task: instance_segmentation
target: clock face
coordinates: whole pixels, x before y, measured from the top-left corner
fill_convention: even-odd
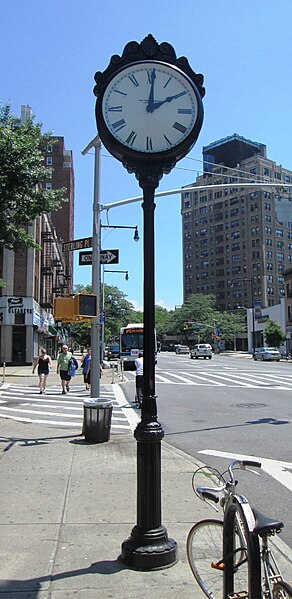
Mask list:
[[[125,68],[113,77],[105,90],[102,101],[102,114],[107,128],[114,138],[123,145],[137,152],[152,154],[167,151],[184,141],[195,127],[199,109],[198,102],[198,94],[191,82],[181,71],[167,64],[157,62],[143,61],[131,65]]]

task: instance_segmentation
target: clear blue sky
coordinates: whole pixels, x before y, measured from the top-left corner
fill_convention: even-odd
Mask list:
[[[202,146],[235,133],[267,145],[268,157],[292,170],[292,138],[291,113],[292,105],[291,46],[292,0],[180,0],[149,0],[145,2],[129,0],[0,0],[1,102],[11,101],[13,112],[19,115],[21,104],[30,104],[37,120],[43,122],[43,130],[50,130],[56,135],[64,136],[66,148],[73,150],[75,174],[75,239],[90,236],[92,232],[93,154],[82,157],[81,152],[96,134],[93,87],[95,72],[106,68],[112,55],[121,53],[126,43],[132,40],[140,41],[151,32],[159,43],[165,41],[173,45],[178,56],[186,55],[194,71],[204,73],[206,92],[204,102],[205,118],[199,139],[188,157],[182,160],[170,175],[164,176],[158,191],[177,188],[192,182],[201,170]],[[182,254],[180,196],[170,196],[156,201],[156,302],[168,308],[182,303]],[[111,269],[129,270],[129,282],[120,274],[106,273],[104,282],[118,286],[137,307],[141,307],[143,294],[142,259],[142,206],[138,203],[109,211],[109,224],[138,226],[141,240],[137,245],[132,239],[132,230],[103,230],[102,249],[120,249],[120,263]],[[139,195],[140,189],[134,175],[130,175],[103,148],[101,162],[101,203],[109,203]],[[91,284],[91,267],[79,267],[75,266],[74,283]]]

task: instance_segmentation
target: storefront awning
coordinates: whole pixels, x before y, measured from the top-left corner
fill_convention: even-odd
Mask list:
[[[58,334],[58,332],[56,328],[51,325],[49,325],[49,333],[54,336],[57,336]]]

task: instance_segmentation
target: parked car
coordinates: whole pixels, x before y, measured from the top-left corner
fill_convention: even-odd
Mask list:
[[[197,344],[190,349],[190,358],[193,359],[193,358],[198,359],[199,357],[203,357],[204,359],[209,358],[207,359],[212,359],[212,348],[210,344],[206,344],[200,343],[202,344]]]
[[[253,357],[255,361],[260,360],[264,361],[265,360],[273,360],[280,361],[281,354],[280,353],[276,348],[272,347],[264,347],[260,348],[256,348],[254,352]]]
[[[109,346],[107,354],[107,359],[108,361],[121,358],[120,357],[120,349],[118,344],[113,344]]]
[[[177,345],[175,349],[177,355],[178,354],[188,354],[189,352],[189,347],[185,345]]]

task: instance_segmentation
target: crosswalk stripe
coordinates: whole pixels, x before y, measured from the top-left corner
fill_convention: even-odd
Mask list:
[[[12,385],[6,385],[5,388],[1,387],[1,392],[0,418],[4,418],[27,423],[79,428],[81,430],[83,419],[83,412],[84,400],[89,398],[89,394],[82,387],[78,386],[70,388],[70,395],[56,397],[60,395],[60,387],[47,387],[45,394],[40,395],[37,386],[32,387]],[[100,394],[101,400],[110,399],[113,405],[111,421],[111,427],[114,431],[129,432],[132,427],[132,419],[128,417],[130,412],[135,413],[123,396],[123,402],[118,393],[118,402],[114,389],[110,390],[103,389]]]
[[[220,372],[210,369],[203,371],[194,372],[180,371],[180,375],[168,370],[157,369],[155,375],[155,382],[158,384],[207,386],[212,387],[225,387],[253,389],[264,388],[268,390],[277,388],[277,390],[291,390],[292,384],[292,375],[287,375],[271,374],[260,372],[242,371],[238,371],[234,367],[232,373],[229,368],[225,375],[224,371]],[[135,382],[135,373],[128,372],[130,382]]]

